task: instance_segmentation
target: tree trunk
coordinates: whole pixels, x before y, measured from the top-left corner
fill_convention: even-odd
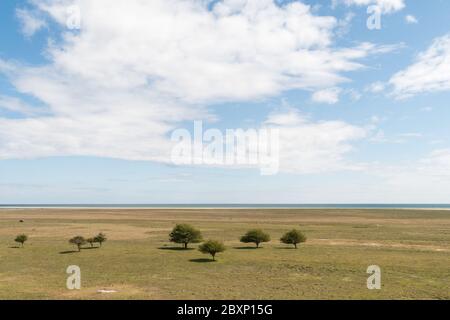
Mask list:
[[[188,247],[188,243],[184,243],[184,249],[187,249]]]
[[[258,241],[256,244],[257,249],[258,248],[259,248],[260,243]]]
[[[294,243],[295,249],[297,249],[297,245],[298,244]]]
[[[212,254],[213,260],[214,262],[215,260],[215,254]]]
[[[78,252],[82,251],[81,250],[81,246],[79,244],[78,246]]]

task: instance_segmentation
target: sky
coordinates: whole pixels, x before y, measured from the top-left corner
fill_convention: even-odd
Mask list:
[[[450,2],[446,0],[304,0],[300,1],[250,0],[39,0],[0,0],[0,204],[93,204],[288,203],[450,203]],[[202,121],[204,129],[214,129],[219,132],[236,129],[250,130],[275,129],[279,132],[278,169],[277,174],[263,175],[257,166],[196,163],[176,164],[171,156],[176,144],[172,137],[175,130],[182,129],[194,134],[194,121]]]

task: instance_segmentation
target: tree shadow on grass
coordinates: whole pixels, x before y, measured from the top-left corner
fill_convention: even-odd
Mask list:
[[[295,247],[291,247],[285,246],[287,247],[274,247],[275,249],[286,250],[298,250],[298,248],[296,249]]]
[[[194,250],[194,248],[190,248],[176,247],[159,247],[158,249],[162,250],[179,251],[190,251]]]
[[[60,254],[67,254],[78,253],[79,251],[72,250],[70,251],[64,251],[58,253]]]
[[[217,262],[211,259],[204,258],[200,258],[198,259],[192,259],[188,260],[191,262],[200,263],[208,263]]]
[[[84,247],[86,248],[82,248],[82,250],[89,250],[98,249],[101,247]]]
[[[259,247],[259,248],[251,246],[248,246],[244,247],[233,247],[233,249],[242,250],[254,250],[261,249],[264,247]]]
[[[12,249],[20,249],[23,247],[17,246],[12,246],[8,248]]]

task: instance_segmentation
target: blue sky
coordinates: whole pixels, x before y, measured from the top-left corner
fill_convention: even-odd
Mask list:
[[[258,0],[207,0],[153,1],[146,4],[139,1],[120,1],[25,0],[0,2],[0,204],[83,203],[448,203],[450,184],[450,98],[450,3],[446,1],[388,0],[284,1]],[[206,128],[229,129],[257,129],[269,123],[280,130],[280,169],[277,175],[261,176],[259,169],[233,166],[175,165],[170,161],[171,133],[180,127],[192,131],[194,120],[203,120]],[[381,29],[367,29],[367,7],[375,4],[381,12]],[[68,21],[80,21],[80,28],[68,28]]]

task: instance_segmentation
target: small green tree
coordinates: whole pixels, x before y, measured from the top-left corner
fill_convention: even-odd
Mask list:
[[[219,241],[212,240],[208,240],[208,241],[204,243],[199,246],[199,251],[205,254],[209,254],[213,257],[213,261],[215,261],[215,257],[217,253],[220,253],[225,251],[226,249],[223,243]]]
[[[306,236],[301,232],[299,230],[293,229],[285,234],[281,237],[280,241],[285,244],[293,244],[297,250],[297,244],[306,242]]]
[[[91,248],[95,246],[94,245],[95,241],[96,243],[95,238],[91,237],[91,238],[86,239],[86,242],[90,244]]]
[[[77,246],[79,253],[81,250],[81,246],[85,244],[86,242],[85,238],[81,236],[76,236],[69,240],[69,243],[73,244]]]
[[[18,235],[15,239],[15,242],[20,243],[23,248],[25,242],[28,240],[28,236],[24,234],[20,234],[22,235]]]
[[[269,242],[271,240],[270,235],[259,229],[255,229],[249,231],[243,236],[239,240],[243,243],[255,243],[257,248],[259,248],[260,244],[265,242]]]
[[[100,248],[101,247],[103,242],[106,242],[107,240],[106,235],[102,233],[100,233],[95,237],[94,238],[94,242],[99,243]]]
[[[187,224],[177,224],[172,231],[169,236],[170,237],[170,241],[175,243],[182,244],[183,244],[185,249],[187,249],[189,243],[199,243],[203,241],[203,239],[200,230],[197,229]]]

